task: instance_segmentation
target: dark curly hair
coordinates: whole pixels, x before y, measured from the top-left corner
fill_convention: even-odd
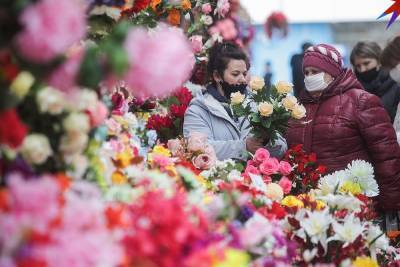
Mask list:
[[[228,64],[231,59],[242,60],[246,62],[247,69],[251,68],[250,67],[250,63],[249,59],[247,55],[237,44],[230,42],[225,41],[221,43],[216,43],[210,50],[209,55],[209,59],[207,67],[207,72],[209,81],[213,83],[213,75],[215,71],[222,77],[225,70]]]
[[[393,68],[398,64],[400,63],[400,35],[390,41],[384,49],[381,55],[381,65],[387,68]]]

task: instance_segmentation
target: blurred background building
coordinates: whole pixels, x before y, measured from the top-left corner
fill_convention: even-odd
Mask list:
[[[243,0],[239,3],[247,12],[254,27],[254,35],[249,45],[249,49],[252,56],[252,74],[264,77],[267,62],[271,63],[268,68],[272,74],[272,82],[279,80],[292,80],[291,60],[293,55],[302,53],[302,43],[309,42],[314,44],[321,43],[329,43],[334,45],[341,51],[345,58],[345,64],[349,67],[349,55],[353,46],[359,41],[368,40],[377,42],[383,47],[390,38],[400,34],[400,20],[396,21],[390,28],[386,29],[387,22],[390,18],[390,14],[381,20],[376,19],[394,2],[390,0],[305,0],[298,1],[294,0]],[[274,11],[284,15],[288,23],[286,37],[274,33],[270,39],[265,31],[267,19]]]

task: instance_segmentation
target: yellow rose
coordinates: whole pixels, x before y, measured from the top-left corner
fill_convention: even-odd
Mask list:
[[[371,258],[369,257],[365,257],[366,256],[362,257],[357,257],[355,261],[353,261],[352,266],[355,267],[377,267],[379,266],[377,262]]]
[[[293,84],[284,81],[280,81],[275,85],[278,93],[281,94],[285,94],[293,92]]]
[[[281,201],[284,195],[284,194],[283,190],[281,186],[275,183],[271,183],[267,185],[266,196],[273,201]]]
[[[250,82],[250,86],[252,90],[257,91],[261,90],[265,85],[264,79],[260,77],[252,77],[251,81]]]
[[[18,75],[13,81],[10,86],[11,92],[20,98],[23,98],[29,91],[35,80],[31,73],[30,73],[26,71],[21,71]]]
[[[270,116],[273,112],[273,105],[267,102],[263,102],[259,104],[258,108],[259,112],[261,115],[262,116],[266,117]]]
[[[284,206],[291,207],[295,207],[302,208],[304,207],[304,203],[296,197],[294,196],[287,196],[282,200],[281,204]]]
[[[302,105],[295,105],[295,107],[293,109],[291,114],[293,118],[298,119],[300,119],[306,116],[306,110],[304,106]]]
[[[245,99],[245,95],[244,95],[239,92],[236,92],[231,94],[231,102],[234,106],[235,105],[241,104],[244,100]]]
[[[287,96],[286,97],[282,99],[282,103],[284,107],[288,110],[293,110],[294,107],[298,104],[297,102],[297,98],[294,96],[289,95]]]

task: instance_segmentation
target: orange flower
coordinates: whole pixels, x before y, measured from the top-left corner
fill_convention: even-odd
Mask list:
[[[191,2],[188,0],[183,0],[181,4],[183,10],[187,10],[191,9]]]
[[[114,184],[121,185],[126,183],[127,182],[127,178],[126,177],[121,171],[117,170],[118,171],[115,171],[112,175],[111,179],[113,183]]]
[[[150,5],[153,10],[156,10],[157,6],[163,1],[161,0],[151,0],[151,1]]]
[[[176,26],[180,24],[180,11],[177,9],[171,9],[169,12],[168,18],[168,22],[172,25]]]

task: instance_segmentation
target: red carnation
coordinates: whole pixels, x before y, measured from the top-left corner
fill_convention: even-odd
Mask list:
[[[150,0],[137,0],[134,2],[134,6],[132,8],[133,12],[136,13],[137,13],[148,7],[150,3]]]
[[[11,109],[0,113],[0,143],[5,144],[12,148],[16,148],[21,145],[25,137],[27,132],[27,128],[24,123],[22,123],[15,109]]]
[[[170,107],[170,111],[172,115],[178,118],[183,118],[187,108],[187,106],[183,105],[178,105],[172,104]]]
[[[177,97],[181,105],[188,106],[190,102],[193,97],[191,92],[186,87],[182,87],[174,93],[174,96]]]

